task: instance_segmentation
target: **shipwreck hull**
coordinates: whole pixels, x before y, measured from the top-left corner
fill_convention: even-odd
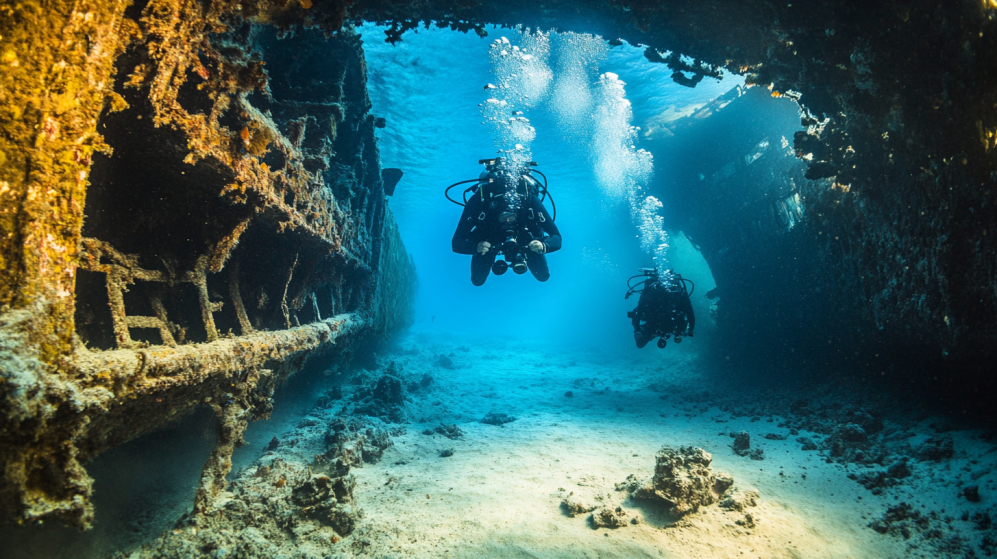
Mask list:
[[[280,39],[273,25],[234,24],[232,6],[218,14],[196,3],[109,4],[94,12],[77,3],[61,18],[49,17],[50,32],[70,33],[70,49],[39,46],[58,56],[78,55],[78,62],[47,88],[61,88],[69,101],[46,110],[47,131],[31,150],[3,148],[4,153],[26,155],[24,167],[37,167],[37,158],[54,158],[58,165],[13,187],[29,190],[17,210],[5,200],[5,223],[18,232],[16,247],[7,237],[2,328],[3,462],[5,477],[0,506],[8,518],[32,521],[56,517],[83,528],[92,521],[91,482],[81,464],[107,449],[154,430],[207,404],[221,422],[218,445],[205,467],[197,501],[203,508],[221,487],[248,422],[269,417],[274,389],[314,354],[332,352],[345,363],[361,348],[369,349],[411,321],[415,274],[386,203],[365,80],[366,70],[358,35],[347,28],[331,36],[303,29]],[[19,29],[44,35],[38,20],[24,19]],[[47,187],[43,205],[29,208],[37,189]],[[17,107],[8,87],[5,103]]]

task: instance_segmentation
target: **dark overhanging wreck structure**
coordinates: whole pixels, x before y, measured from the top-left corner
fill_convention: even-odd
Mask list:
[[[804,129],[791,142],[808,169],[778,200],[798,195],[806,219],[778,242],[780,249],[798,255],[791,277],[825,285],[821,292],[735,273],[759,243],[725,247],[700,239],[721,288],[719,323],[734,355],[751,356],[746,334],[761,296],[782,322],[767,335],[804,330],[809,334],[771,345],[780,353],[832,358],[876,370],[875,355],[901,352],[960,369],[989,371],[997,338],[997,211],[997,5],[991,0],[803,4],[765,1],[651,2],[401,2],[152,0],[145,2],[94,0],[38,2],[0,3],[0,461],[4,473],[0,505],[8,520],[33,521],[56,518],[85,529],[92,520],[89,479],[82,465],[87,459],[205,404],[213,408],[222,425],[217,447],[205,467],[196,508],[203,509],[224,484],[231,453],[248,421],[268,416],[274,386],[316,352],[346,360],[365,343],[375,343],[409,322],[416,276],[388,211],[373,130],[384,123],[370,113],[361,43],[350,25],[364,20],[389,24],[388,41],[424,23],[485,34],[486,23],[594,33],[647,46],[646,58],[673,68],[675,81],[690,86],[724,68],[801,103]],[[701,212],[704,219],[737,213],[733,207]],[[738,260],[717,258],[741,249]]]

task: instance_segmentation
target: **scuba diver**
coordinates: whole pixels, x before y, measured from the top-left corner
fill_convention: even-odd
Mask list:
[[[531,161],[523,170],[500,158],[478,161],[487,167],[479,178],[456,183],[447,188],[447,192],[458,184],[475,183],[464,191],[464,204],[452,199],[446,194],[449,200],[464,207],[460,220],[452,239],[452,249],[454,253],[471,255],[471,280],[473,285],[480,286],[484,284],[490,272],[500,276],[510,268],[517,274],[523,274],[528,270],[541,282],[547,281],[550,276],[545,254],[561,249],[561,236],[552,216],[543,205],[544,199],[550,198],[555,218],[557,210],[547,190],[546,177],[532,167],[537,164]],[[530,174],[536,173],[545,179],[542,186]],[[496,259],[500,253],[505,259]]]
[[[631,277],[628,281],[628,289],[625,299],[636,293],[641,294],[637,307],[628,314],[634,328],[634,336],[637,347],[642,349],[653,337],[659,337],[657,345],[660,349],[666,347],[668,336],[674,336],[675,343],[680,343],[683,336],[693,337],[695,325],[695,316],[690,300],[691,292],[686,289],[686,283],[692,284],[693,292],[696,286],[692,282],[669,270],[659,273],[657,268],[641,268],[639,274]],[[637,278],[644,278],[635,284],[630,283]]]

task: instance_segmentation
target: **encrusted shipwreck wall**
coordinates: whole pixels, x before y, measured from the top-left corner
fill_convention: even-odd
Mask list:
[[[0,221],[0,461],[4,477],[0,498],[4,520],[35,521],[56,517],[82,528],[91,523],[90,480],[81,464],[104,450],[149,431],[204,404],[212,408],[220,420],[219,442],[204,470],[195,508],[206,508],[221,488],[248,421],[269,417],[274,387],[317,352],[334,351],[342,361],[410,322],[416,275],[386,203],[373,129],[384,122],[372,116],[365,86],[366,70],[358,34],[337,24],[298,26],[311,2],[249,10],[239,4],[154,0],[147,2],[25,2],[0,4]]]

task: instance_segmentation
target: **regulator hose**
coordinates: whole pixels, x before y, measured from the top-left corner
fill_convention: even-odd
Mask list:
[[[540,171],[536,169],[529,169],[530,172],[535,173],[539,175],[543,178],[544,182],[542,192],[544,197],[541,198],[541,204],[546,198],[550,198],[552,209],[552,221],[556,221],[556,205],[551,194],[549,193],[548,186],[548,180],[545,174]]]
[[[473,182],[480,183],[486,179],[476,178],[478,179],[473,179],[461,181],[453,184],[448,187],[445,191],[445,197],[451,202],[460,206],[464,206],[466,203],[466,199],[464,204],[449,197],[449,191],[454,187],[459,185]]]

